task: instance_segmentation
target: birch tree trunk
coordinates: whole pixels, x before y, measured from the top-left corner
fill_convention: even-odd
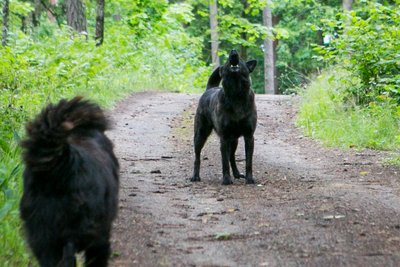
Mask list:
[[[275,71],[274,62],[274,47],[272,38],[268,35],[264,41],[264,93],[269,94],[275,94],[275,86],[274,69]],[[272,15],[270,7],[271,5],[271,0],[267,0],[267,6],[263,10],[263,25],[267,27],[268,29],[272,29]]]
[[[243,60],[247,60],[248,56],[247,46],[241,45],[240,48],[240,56]],[[241,0],[242,6],[243,4],[243,9],[241,13],[242,18],[248,19],[246,17],[246,15],[245,10],[247,9],[249,5],[247,0]],[[247,36],[246,32],[242,32],[241,35],[242,40],[247,41]]]
[[[352,6],[353,0],[343,0],[342,4],[344,12],[345,11],[350,11],[352,10]]]
[[[52,22],[56,22],[56,17],[53,11],[52,12],[50,8],[49,8],[47,12],[48,16],[48,19]],[[49,1],[50,7],[54,7],[58,4],[58,0],[51,0]]]
[[[210,21],[211,41],[211,46],[212,64],[214,69],[220,66],[220,62],[218,54],[218,30],[217,9],[217,0],[210,0],[210,6],[209,4],[210,12]]]

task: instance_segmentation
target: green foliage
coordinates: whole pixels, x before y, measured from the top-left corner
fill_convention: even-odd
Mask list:
[[[258,92],[263,92],[263,64],[262,66],[263,53],[261,47],[263,41],[267,34],[272,35],[272,33],[262,25],[262,10],[267,2],[259,0],[240,1],[233,0],[218,1],[218,12],[217,16],[218,22],[219,46],[219,51],[220,61],[224,62],[228,53],[231,49],[235,49],[239,51],[244,59],[257,59],[259,64],[255,71],[260,71],[260,75],[252,74],[253,82],[253,89]],[[194,19],[187,23],[187,31],[193,36],[199,36],[202,40],[202,59],[209,64],[211,63],[210,27],[209,14],[209,7],[210,1],[202,0],[190,0],[185,2],[189,3],[193,7]]]
[[[387,149],[392,150],[400,148],[400,107],[396,106],[390,101],[382,101],[379,103],[371,103],[367,108],[361,108],[345,100],[347,93],[347,84],[342,81],[353,82],[348,80],[349,74],[347,71],[333,71],[320,77],[309,86],[303,93],[303,98],[298,117],[297,123],[304,131],[306,135],[322,140],[327,145],[346,148],[353,147],[360,148]]]
[[[318,54],[313,51],[313,44],[322,44],[322,37],[323,19],[334,18],[340,7],[340,2],[336,1],[298,0],[285,0],[283,1],[274,1],[273,13],[277,22],[274,27],[280,29],[285,29],[287,33],[284,38],[279,39],[277,47],[277,60],[276,65],[280,90],[283,93],[290,93],[294,90],[292,89],[309,82],[309,77],[324,67],[324,64],[315,60],[314,57]]]
[[[225,15],[221,16],[221,20],[219,24],[220,28],[221,28],[219,38],[220,42],[225,42],[229,44],[233,47],[241,46],[248,47],[252,47],[257,45],[257,41],[262,39],[266,37],[267,33],[267,29],[263,26],[259,24],[254,24],[248,21],[247,19],[230,14]],[[242,38],[245,33],[246,38]]]
[[[325,18],[321,20],[324,25],[313,25],[314,30],[322,31],[325,36],[329,35],[332,39],[328,45],[315,47],[315,51],[321,55],[316,58],[334,70],[324,74],[310,85],[303,93],[303,102],[301,106],[297,122],[307,135],[321,140],[328,145],[347,148],[351,147],[381,149],[399,151],[400,147],[400,40],[400,33],[398,29],[400,22],[400,14],[398,9],[387,3],[381,5],[375,1],[361,1],[354,7],[354,11],[337,14],[333,19]],[[399,157],[397,153],[391,163],[397,163]]]
[[[386,162],[388,165],[392,165],[400,167],[400,150],[398,153],[394,153],[390,158],[386,160]]]
[[[228,0],[218,1],[218,29],[220,45],[220,50],[221,54],[234,48],[239,49],[239,46],[248,47],[259,47],[267,33],[267,29],[260,24],[262,24],[261,11],[265,5],[265,1],[256,0],[248,1],[246,5],[242,1]],[[209,19],[209,1],[190,0],[192,1],[187,1],[192,5],[195,18],[192,22],[188,24],[188,30],[192,35],[204,37],[204,56],[207,58],[210,54],[210,49],[209,42],[210,38]]]
[[[400,11],[392,6],[387,6],[371,1],[363,1],[360,7],[354,11],[341,15],[340,20],[334,21],[327,21],[327,25],[331,28],[328,30],[334,34],[341,34],[327,47],[318,47],[316,50],[322,54],[322,58],[330,63],[337,63],[350,72],[350,76],[359,78],[360,82],[355,85],[351,86],[346,90],[349,97],[353,99],[359,104],[367,106],[372,102],[380,102],[389,98],[400,104],[400,33],[399,29],[400,21]]]
[[[159,21],[163,19],[163,14],[168,8],[167,1],[163,0],[146,0],[142,1],[131,1],[128,15],[126,19],[134,34],[135,38],[140,39],[144,37],[149,33],[153,33],[154,29],[161,30],[159,27],[160,25]]]

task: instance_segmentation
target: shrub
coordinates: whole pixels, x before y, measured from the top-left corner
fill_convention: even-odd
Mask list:
[[[387,99],[383,99],[379,102],[372,102],[366,107],[360,107],[350,102],[345,100],[347,96],[347,85],[343,81],[349,81],[350,72],[340,70],[334,70],[322,75],[308,86],[306,90],[302,92],[303,98],[297,120],[297,124],[302,128],[306,135],[322,140],[326,145],[347,148],[351,147],[395,150],[400,148],[400,108],[391,101]]]
[[[318,47],[316,50],[322,54],[322,58],[330,63],[335,63],[340,65],[345,69],[350,72],[351,76],[356,77],[360,82],[345,89],[348,96],[354,99],[357,104],[367,106],[372,102],[380,102],[381,98],[392,99],[400,105],[400,32],[398,28],[400,24],[400,12],[397,8],[370,1],[363,1],[360,7],[356,10],[340,15],[341,20],[337,21],[326,21],[332,36],[340,34],[338,38],[334,39],[328,47]]]

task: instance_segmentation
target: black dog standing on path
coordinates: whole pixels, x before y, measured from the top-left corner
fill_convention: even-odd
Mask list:
[[[101,109],[95,104],[76,97],[70,101],[62,100],[57,104],[48,106],[31,122],[27,124],[27,138],[21,144],[24,149],[23,158],[25,163],[24,182],[24,190],[20,205],[21,215],[27,235],[28,242],[41,267],[63,267],[76,266],[75,253],[85,251],[85,265],[99,267],[106,266],[110,255],[110,233],[112,222],[117,212],[119,177],[119,164],[113,152],[113,146],[110,140],[105,136],[104,131],[108,129],[108,123]]]
[[[248,184],[253,184],[254,182],[252,171],[252,161],[254,146],[254,132],[256,128],[257,118],[257,112],[249,74],[254,70],[257,62],[253,60],[246,62],[241,60],[236,50],[232,50],[226,63],[215,70],[210,77],[207,85],[207,89],[200,99],[196,113],[194,127],[194,142],[195,154],[194,171],[191,181],[200,181],[200,157],[201,151],[208,137],[214,129],[220,138],[220,147],[222,159],[222,163],[223,179],[222,184],[227,185],[232,183],[232,179],[230,173],[230,164],[235,178],[245,177]],[[246,165],[246,174],[244,177],[238,170],[235,159],[235,153],[238,143],[238,138],[243,136],[245,143]],[[222,88],[217,86],[222,79]]]

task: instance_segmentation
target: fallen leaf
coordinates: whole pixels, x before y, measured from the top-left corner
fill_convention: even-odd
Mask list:
[[[227,211],[228,213],[232,213],[236,211],[240,211],[239,210],[238,208],[228,208]]]
[[[231,234],[229,233],[220,233],[216,234],[215,238],[218,240],[230,240],[231,238]]]

